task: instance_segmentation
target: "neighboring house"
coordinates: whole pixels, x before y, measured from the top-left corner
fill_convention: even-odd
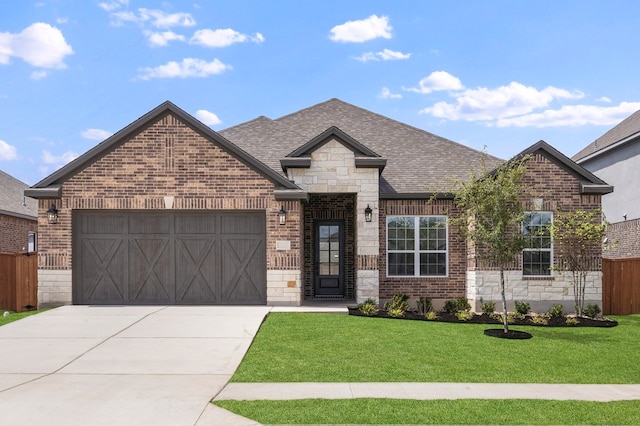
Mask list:
[[[24,192],[29,186],[0,170],[0,253],[15,253],[36,251],[38,205],[37,200],[25,196]]]
[[[449,178],[466,179],[483,156],[481,152],[336,99],[330,100],[274,120],[264,116],[217,133],[170,102],[165,102],[25,192],[40,199],[41,218],[53,204],[58,211],[57,223],[41,227],[39,259],[40,304],[297,304],[320,300],[363,301],[368,298],[386,300],[399,292],[432,298],[436,307],[451,299],[467,295],[472,300],[500,300],[494,267],[476,262],[459,232],[447,224],[447,216],[458,214],[450,193]],[[541,199],[529,200],[536,223],[547,223],[558,208],[599,208],[601,195],[612,190],[605,183],[545,143],[539,142],[523,153],[532,153],[526,184],[540,188]],[[510,298],[546,305],[563,302],[573,307],[570,279],[550,270],[554,257],[552,246],[524,253],[509,273]],[[590,276],[587,300],[601,303],[599,263]],[[491,167],[502,161],[488,156]]]
[[[610,248],[603,253],[604,258],[623,258],[640,257],[640,190],[638,186],[640,179],[640,109],[605,133],[574,156],[573,160],[602,179],[615,186],[615,192],[609,194],[603,198],[602,206],[605,217],[610,224],[607,229],[607,237],[612,244]]]

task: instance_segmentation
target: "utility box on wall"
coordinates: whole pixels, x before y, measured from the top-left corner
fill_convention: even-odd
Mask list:
[[[8,253],[0,253],[0,309],[22,312],[37,309],[37,257],[36,253],[20,253],[16,254]]]

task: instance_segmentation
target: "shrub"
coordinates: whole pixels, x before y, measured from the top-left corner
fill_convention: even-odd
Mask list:
[[[390,302],[385,303],[384,308],[389,314],[391,316],[395,317],[399,317],[404,316],[404,312],[409,311],[409,306],[408,302],[409,296],[405,294],[399,293],[393,296]],[[397,316],[392,314],[391,311],[395,311],[396,314],[400,310],[402,314]]]
[[[602,312],[597,304],[589,304],[584,307],[583,312],[587,317],[594,318],[599,315]]]
[[[480,300],[481,306],[481,310],[483,314],[492,315],[495,311],[496,302],[490,301],[484,302],[482,298]]]
[[[537,315],[532,317],[532,320],[533,324],[540,325],[547,325],[548,323],[548,318],[547,314],[543,314],[541,315]]]
[[[459,311],[471,311],[471,306],[468,301],[467,297],[461,297],[454,300],[449,300],[445,302],[444,309],[445,313],[455,313]]]
[[[567,317],[566,320],[566,324],[570,326],[574,326],[579,324],[579,320],[577,318],[573,317]]]
[[[433,311],[430,311],[425,314],[425,318],[428,320],[435,320],[437,318],[437,314]]]
[[[416,303],[418,312],[422,314],[423,315],[425,315],[433,309],[432,303],[432,299],[428,297],[419,297]]]
[[[547,312],[550,318],[558,318],[563,316],[563,305],[561,304],[554,304],[549,310],[548,312]]]
[[[459,321],[466,321],[470,320],[473,316],[473,313],[469,311],[464,310],[460,310],[455,313],[456,317]]]
[[[523,316],[528,314],[531,310],[530,304],[528,302],[520,301],[515,301],[515,311]]]
[[[369,298],[364,302],[358,305],[358,309],[364,314],[368,316],[371,316],[376,314],[378,310],[378,308],[377,304],[375,300],[371,298]]]

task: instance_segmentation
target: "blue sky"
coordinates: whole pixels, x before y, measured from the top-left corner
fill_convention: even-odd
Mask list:
[[[410,1],[242,1],[51,0],[10,2],[2,6],[0,25],[0,169],[32,185],[166,100],[170,100],[217,131],[263,115],[273,119],[334,97],[450,139],[506,159],[542,139],[570,157],[640,107],[640,60],[637,30],[640,26],[640,2],[634,0]]]

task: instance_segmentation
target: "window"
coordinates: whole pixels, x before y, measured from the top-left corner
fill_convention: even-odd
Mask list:
[[[29,253],[37,251],[37,237],[36,233],[30,232],[28,235],[28,251]]]
[[[448,237],[447,220],[445,216],[388,216],[387,221],[387,276],[447,276],[448,253],[447,246]]]
[[[528,243],[523,252],[523,275],[528,276],[546,276],[551,275],[552,257],[552,249],[553,247],[550,230],[550,226],[552,222],[552,212],[530,212],[526,214],[523,224],[523,234],[528,237]]]

